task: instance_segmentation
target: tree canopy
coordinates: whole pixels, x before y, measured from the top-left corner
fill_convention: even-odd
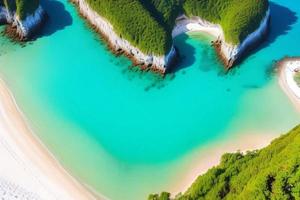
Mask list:
[[[239,200],[284,199],[300,199],[300,126],[298,126],[288,133],[275,140],[268,146],[260,150],[248,152],[245,154],[239,153],[228,153],[223,156],[219,165],[211,169],[206,173],[198,177],[197,179],[185,193],[176,197],[176,200],[219,200],[223,199],[228,200]],[[154,194],[149,196],[148,200],[169,200],[169,194],[165,192],[160,195]]]
[[[209,21],[220,24],[223,27],[226,41],[234,44],[238,44],[242,41],[259,26],[268,8],[268,0],[86,0],[89,4],[96,12],[110,21],[114,27],[115,31],[122,37],[126,39],[145,53],[152,53],[158,55],[163,55],[170,51],[172,43],[172,29],[175,23],[175,19],[181,14],[185,14],[188,16],[199,16]]]

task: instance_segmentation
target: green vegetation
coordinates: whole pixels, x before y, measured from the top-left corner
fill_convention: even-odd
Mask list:
[[[294,79],[299,87],[300,87],[300,73],[296,73],[294,76]]]
[[[93,9],[112,23],[117,33],[137,47],[145,53],[153,53],[157,55],[163,55],[170,51],[172,43],[172,38],[171,33],[177,16],[184,13],[188,16],[199,16],[209,21],[221,24],[225,33],[226,41],[235,44],[240,43],[246,36],[257,28],[263,18],[268,7],[268,0],[181,0],[86,0]]]
[[[206,174],[199,176],[189,189],[184,194],[176,196],[176,200],[218,200],[222,199],[231,200],[251,200],[255,199],[260,200],[268,199],[281,200],[279,199],[295,200],[300,199],[300,125],[285,135],[273,141],[270,145],[263,149],[256,151],[252,151],[245,154],[240,153],[224,154],[219,165],[209,170]],[[170,200],[167,192],[160,195],[150,195],[148,200]]]
[[[13,0],[4,0],[4,4],[6,8],[10,11],[14,11],[16,8],[16,2]]]
[[[17,10],[16,9],[17,13],[17,14],[20,18],[21,19],[25,19],[27,15],[29,15],[33,13],[34,13],[34,12],[38,7],[40,3],[39,0],[16,0]]]
[[[32,14],[38,7],[40,3],[39,0],[0,0],[0,6],[4,5],[8,10],[12,12],[15,11],[20,18],[22,20],[26,18],[26,16]]]
[[[121,36],[136,46],[145,53],[155,53],[159,55],[165,54],[170,48],[172,44],[172,39],[168,32],[160,22],[156,17],[154,12],[149,12],[146,7],[146,4],[142,4],[139,0],[87,0],[93,9],[110,21],[114,26],[115,31]],[[154,5],[152,4],[149,2],[150,5]]]
[[[267,0],[243,0],[245,1],[237,0],[186,0],[184,4],[184,9],[188,16],[199,16],[211,22],[216,23],[221,25],[224,31],[226,41],[235,44],[237,44],[244,40],[249,34],[256,30],[265,15],[268,8],[269,4]]]

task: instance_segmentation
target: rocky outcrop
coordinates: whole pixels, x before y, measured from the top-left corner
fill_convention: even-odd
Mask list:
[[[176,50],[173,46],[170,51],[167,55],[163,56],[159,56],[151,54],[146,54],[137,48],[130,44],[130,42],[116,34],[113,27],[105,18],[101,16],[93,10],[92,10],[88,4],[85,0],[72,0],[78,7],[80,13],[88,20],[90,24],[94,26],[96,30],[102,34],[108,42],[111,49],[116,52],[122,52],[133,60],[137,64],[161,73],[165,73],[172,65],[177,55]]]
[[[241,44],[237,45],[233,45],[226,43],[226,42],[223,36],[221,42],[221,52],[220,50],[221,55],[225,60],[225,65],[229,68],[235,65],[235,63],[239,62],[250,50],[255,48],[264,40],[267,35],[269,30],[270,16],[270,10],[268,10],[265,16],[257,30],[250,34],[246,37]]]
[[[189,18],[184,15],[177,18],[175,26],[173,30],[172,35],[174,37],[185,32],[196,31],[208,33],[216,38],[216,41],[212,44],[214,45],[226,67],[229,68],[242,59],[246,55],[248,51],[256,47],[264,39],[268,32],[268,27],[270,19],[270,10],[268,10],[258,29],[249,35],[247,37],[241,44],[235,45],[230,44],[226,42],[223,30],[220,25],[211,23],[199,17],[195,17]]]
[[[14,35],[15,39],[24,40],[26,40],[32,37],[41,26],[43,24],[45,17],[45,13],[41,6],[39,6],[34,12],[33,14],[27,16],[25,19],[21,20],[17,14],[8,10],[4,7],[0,7],[0,23],[3,24],[8,24],[10,25]]]
[[[237,45],[233,45],[226,42],[223,30],[220,25],[211,23],[198,17],[189,18],[184,15],[177,18],[175,27],[172,32],[172,36],[173,38],[182,33],[193,31],[205,32],[214,36],[216,40],[213,44],[218,52],[227,69],[231,67],[236,63],[252,48],[256,47],[264,38],[268,31],[268,26],[270,19],[270,11],[268,10],[258,29],[252,33],[241,43]],[[150,54],[146,54],[137,48],[130,44],[130,42],[116,34],[112,25],[107,20],[92,9],[85,0],[72,0],[73,3],[77,4],[79,11],[97,31],[101,33],[108,42],[110,47],[114,52],[118,53],[122,52],[133,60],[136,64],[144,66],[146,68],[150,68],[161,73],[166,73],[174,64],[178,57],[178,53],[175,47],[173,46],[168,54],[169,55],[161,56]]]

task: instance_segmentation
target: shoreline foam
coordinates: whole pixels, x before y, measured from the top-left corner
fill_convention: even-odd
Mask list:
[[[97,196],[93,193],[85,186],[70,175],[60,164],[38,138],[34,134],[28,125],[26,119],[18,107],[11,93],[1,78],[0,81],[0,131],[0,159],[1,163],[0,170],[0,178],[6,181],[13,183],[19,187],[24,188],[28,191],[34,193],[42,199],[47,199],[51,200],[56,199],[62,199],[66,200],[70,199],[106,199],[103,197]]]

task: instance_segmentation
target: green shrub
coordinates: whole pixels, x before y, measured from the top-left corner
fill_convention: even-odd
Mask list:
[[[176,199],[181,200],[221,199],[232,200],[277,199],[300,199],[300,126],[298,126],[285,135],[273,141],[270,145],[263,149],[256,151],[249,152],[246,154],[236,153],[230,154],[226,154],[222,157],[220,165],[217,166],[211,169],[206,173],[198,177],[196,181],[192,185],[185,193]]]

